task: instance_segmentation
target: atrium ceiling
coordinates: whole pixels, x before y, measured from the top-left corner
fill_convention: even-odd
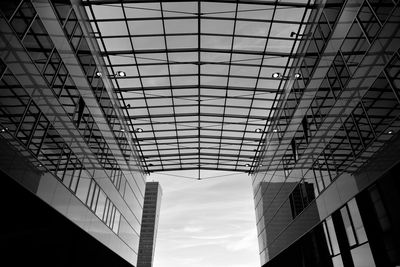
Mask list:
[[[96,39],[119,101],[124,108],[130,130],[139,148],[145,168],[150,172],[197,169],[249,172],[256,166],[263,143],[285,83],[295,75],[292,66],[300,40],[314,2],[304,0],[258,1],[128,1],[88,0],[83,2]]]

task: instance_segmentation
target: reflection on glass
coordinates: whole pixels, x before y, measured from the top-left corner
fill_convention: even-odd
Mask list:
[[[368,243],[358,247],[351,250],[351,253],[355,267],[374,267],[376,266],[374,261],[370,247]]]
[[[356,244],[356,241],[351,223],[348,212],[347,207],[345,206],[340,210],[342,215],[342,217],[346,232],[348,241],[350,246],[352,246]]]
[[[84,177],[86,176],[86,172],[81,172],[84,174],[79,181],[79,182],[76,194],[79,199],[83,202],[84,202],[85,204],[87,195],[89,188],[90,182],[90,178],[88,177]]]
[[[332,258],[332,262],[334,267],[344,267],[341,255],[338,255]]]
[[[321,224],[323,225],[324,233],[325,235],[325,239],[328,247],[329,253],[332,257],[333,254],[332,249],[330,242],[330,240],[329,235],[327,231],[326,223]]]
[[[332,247],[332,254],[335,255],[340,253],[340,251],[337,239],[336,234],[334,227],[333,222],[331,217],[328,217],[326,220],[327,229],[329,234],[330,239]]]
[[[360,244],[367,241],[368,240],[366,235],[362,221],[357,204],[354,198],[352,200],[348,202],[349,211],[353,222],[359,245]]]

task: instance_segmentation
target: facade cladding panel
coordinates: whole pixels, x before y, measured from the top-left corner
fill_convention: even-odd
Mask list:
[[[298,54],[304,55],[294,62],[302,78],[286,83],[285,96],[281,100],[270,132],[266,140],[259,166],[254,170],[253,181],[261,263],[265,267],[280,266],[400,266],[399,219],[398,207],[400,191],[398,175],[400,163],[399,117],[400,113],[400,9],[398,1],[351,1],[320,1],[320,6],[314,10],[314,22],[308,25]]]
[[[136,265],[145,185],[144,172],[139,162],[135,147],[127,132],[128,126],[123,118],[124,113],[110,88],[109,80],[95,74],[98,70],[96,66],[105,66],[91,55],[90,49],[95,50],[96,44],[85,38],[86,32],[78,23],[73,9],[68,0],[60,4],[47,1],[0,1],[0,88],[1,159],[0,167],[7,177],[11,177],[128,262]],[[64,14],[71,14],[67,19]]]
[[[155,250],[158,224],[161,204],[162,194],[162,190],[160,184],[157,182],[147,182],[146,186],[144,204],[143,209],[143,213],[140,236],[139,249],[137,267],[153,267],[153,262]]]

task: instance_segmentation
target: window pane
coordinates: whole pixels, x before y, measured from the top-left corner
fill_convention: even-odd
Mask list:
[[[351,250],[351,253],[355,267],[374,267],[376,266],[374,262],[374,261],[370,247],[368,243],[358,247]]]
[[[356,233],[357,238],[359,243],[362,243],[367,241],[368,240],[366,235],[362,221],[357,204],[354,198],[352,200],[348,202],[348,205],[350,213],[354,226]]]
[[[347,208],[346,206],[341,209],[341,211],[342,217],[346,232],[348,241],[350,246],[352,246],[356,244],[356,241],[351,223]]]
[[[330,218],[329,216],[326,220],[327,229],[329,234],[330,240],[331,242],[333,255],[336,255],[340,253],[340,251],[337,239],[335,230],[331,216]]]
[[[337,256],[332,258],[332,262],[334,267],[342,267],[344,266],[343,263],[341,255],[339,255]]]

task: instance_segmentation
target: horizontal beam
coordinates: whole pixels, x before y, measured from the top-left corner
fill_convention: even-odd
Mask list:
[[[205,53],[221,53],[236,54],[257,55],[277,57],[299,57],[295,54],[284,52],[260,51],[249,50],[229,49],[207,48],[198,48],[192,47],[194,48],[182,48],[160,49],[147,49],[123,50],[105,51],[100,53],[101,56],[110,56],[130,54],[134,54],[138,55],[143,54],[149,54],[172,53],[189,53],[191,52],[196,53],[200,52]],[[316,53],[309,53],[306,55],[313,56],[311,55],[317,56],[319,55]],[[88,50],[87,53],[91,53]]]
[[[266,120],[268,116],[258,116],[252,115],[248,116],[243,114],[227,114],[211,113],[207,113],[203,112],[199,113],[195,112],[197,113],[181,113],[175,114],[175,117],[188,117],[195,116],[218,117],[223,118],[221,117],[230,118],[245,119]],[[152,114],[151,116],[147,115],[135,115],[129,116],[129,119],[135,120],[142,119],[149,119],[166,118],[174,116],[171,114]]]
[[[145,34],[118,35],[103,35],[101,36],[102,39],[119,38],[130,38],[132,37],[137,38],[160,37],[179,37],[183,36],[185,37],[192,36],[197,38],[198,36],[203,37],[225,37],[232,38],[233,36],[236,38],[243,38],[258,39],[281,40],[292,41],[295,39],[292,37],[274,36],[254,35],[236,34],[216,33],[204,32],[200,32],[200,34],[197,32],[191,32],[189,33],[165,33],[155,34],[151,33]],[[99,38],[101,37],[96,36],[94,37]]]
[[[314,4],[303,3],[299,2],[283,2],[279,1],[247,0],[239,0],[235,1],[229,0],[201,0],[200,3],[225,3],[234,5],[239,4],[244,4],[261,6],[280,7],[306,8],[315,8],[318,6]],[[108,5],[112,4],[117,5],[121,5],[114,0],[91,0],[80,3],[84,6],[97,5]],[[151,0],[124,0],[123,3],[126,4],[136,4],[151,3],[155,3],[159,4],[161,1]],[[189,2],[193,2],[197,3],[197,1],[173,0],[164,0],[163,3],[174,3]]]
[[[194,138],[194,139],[198,138],[203,139],[201,138],[208,139],[212,139],[221,140],[221,139],[219,136],[211,135],[196,135],[198,134],[194,135],[179,136],[179,139],[189,139]],[[156,140],[166,140],[175,139],[176,141],[176,136],[160,136],[155,138],[157,139]],[[239,137],[230,136],[228,137],[221,138],[224,139],[227,139],[236,141],[237,140],[242,141],[243,139],[242,137],[238,136]],[[137,139],[139,140],[142,141],[155,141],[154,137],[141,137]],[[258,138],[248,138],[244,140],[255,141],[260,141],[260,139]],[[159,144],[162,145],[162,143]]]
[[[146,91],[161,90],[179,90],[194,89],[198,89],[198,84],[193,84],[189,85],[156,86],[152,86],[136,87],[124,87],[119,89],[119,91],[124,92]],[[283,93],[274,88],[258,88],[254,91],[254,87],[229,86],[211,85],[201,85],[199,90],[204,89],[227,90],[235,91],[239,91],[254,92],[252,91],[267,93],[272,93],[274,94],[279,93]],[[200,97],[211,97],[206,95],[200,95]],[[177,98],[181,98],[180,94],[179,96],[174,97]],[[198,97],[197,95],[194,97]],[[124,98],[125,100],[128,98]]]
[[[125,19],[123,18],[118,18],[106,19],[96,18],[88,21],[93,22],[109,22],[142,21],[147,21],[162,20],[166,21],[171,20],[188,20],[190,19],[198,21],[198,14],[194,14],[189,16],[172,16],[140,17],[130,17]],[[233,17],[227,17],[207,16],[207,14],[200,14],[200,20],[213,20],[234,21],[251,22],[268,23],[272,23],[287,24],[291,25],[295,24],[296,25],[301,24],[301,21],[282,20],[274,19],[273,20],[269,19],[258,19],[249,17],[247,18],[242,18],[231,16]],[[236,11],[232,11],[233,14]],[[161,11],[160,14],[161,16]]]
[[[271,110],[271,108],[267,107],[257,107],[247,106],[227,105],[218,105],[206,104],[202,104],[201,103],[200,108],[206,108],[204,109],[211,108],[231,108],[235,109],[254,110]],[[161,105],[141,106],[136,106],[129,108],[133,110],[142,109],[146,109],[167,108],[184,108],[193,107],[193,104],[177,104],[175,105]],[[179,114],[176,110],[175,113]],[[247,99],[250,100],[252,99]]]
[[[235,164],[229,165],[225,165],[221,164],[224,166],[231,166],[235,168],[221,167],[216,168],[201,166],[200,168],[197,166],[193,166],[193,164],[185,164],[179,165],[181,164],[175,164],[170,167],[158,168],[160,167],[149,166],[149,169],[151,173],[159,173],[167,171],[171,171],[190,170],[199,170],[197,169],[204,170],[222,171],[235,172],[249,173],[249,168],[247,167],[238,168]],[[198,177],[194,177],[193,179],[198,179]],[[203,164],[206,165],[212,165],[210,164]],[[173,166],[178,166],[176,167],[171,167]]]

